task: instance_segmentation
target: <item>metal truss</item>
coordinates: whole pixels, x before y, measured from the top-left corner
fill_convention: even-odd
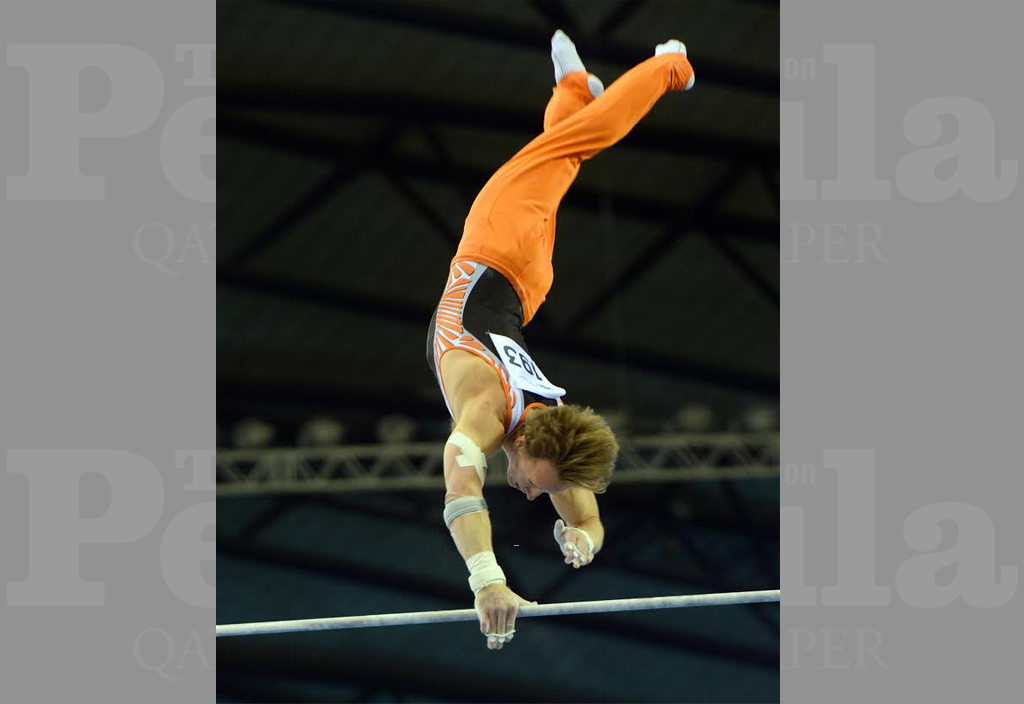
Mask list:
[[[303,448],[267,448],[243,450],[220,450],[217,455],[217,490],[219,495],[322,493],[424,489],[443,489],[443,444],[439,442],[414,443],[361,445]],[[779,437],[777,433],[722,433],[718,434],[668,434],[620,438],[620,456],[614,483],[661,483],[745,479],[773,479],[779,477]],[[491,462],[486,487],[508,488],[504,478],[505,456],[499,453]]]

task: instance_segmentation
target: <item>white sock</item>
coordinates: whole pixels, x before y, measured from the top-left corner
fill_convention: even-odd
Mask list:
[[[681,53],[685,56],[687,52],[685,44],[679,40],[672,39],[656,46],[655,55],[656,57],[665,53]]]
[[[659,56],[668,53],[680,53],[685,56],[687,52],[685,44],[679,40],[672,39],[656,46],[655,56]],[[695,75],[691,75],[684,89],[688,91],[694,86],[695,80]]]
[[[585,72],[585,67],[577,52],[575,45],[563,31],[559,29],[553,35],[551,41],[552,50],[551,55],[554,66],[556,84],[570,73],[578,71]]]
[[[573,42],[562,30],[557,30],[551,39],[552,51],[551,55],[554,67],[556,85],[567,75],[573,72],[586,72],[586,68],[580,58]],[[588,74],[587,85],[594,99],[604,91],[603,83],[594,75]]]

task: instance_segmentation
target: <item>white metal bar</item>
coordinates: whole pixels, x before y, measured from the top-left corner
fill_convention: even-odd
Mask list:
[[[776,602],[780,601],[780,589],[770,590],[709,594],[571,602],[520,606],[517,618],[660,609]],[[216,626],[216,637],[314,631],[466,621],[476,621],[478,617],[475,609],[400,613],[221,625]]]

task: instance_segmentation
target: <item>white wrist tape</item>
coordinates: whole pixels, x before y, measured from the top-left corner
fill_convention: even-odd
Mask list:
[[[588,532],[583,529],[575,527],[566,527],[566,531],[571,530],[575,530],[582,534],[585,538],[587,542],[589,548],[589,552],[592,553],[594,552],[594,543]]]
[[[474,595],[486,587],[495,584],[506,584],[506,579],[504,573],[497,563],[493,551],[482,551],[471,556],[465,563],[470,572],[469,583]]]
[[[447,443],[454,445],[461,450],[461,454],[456,456],[456,460],[461,467],[474,467],[483,486],[485,473],[487,467],[485,455],[473,440],[461,432],[455,432],[448,438]]]
[[[482,498],[474,496],[468,496],[455,499],[446,504],[443,513],[444,520],[447,528],[451,529],[451,525],[455,519],[463,515],[475,512],[485,511],[487,507],[486,501]]]
[[[564,546],[567,541],[566,533],[570,530],[575,530],[582,534],[587,541],[590,553],[594,553],[594,544],[593,540],[587,531],[581,528],[566,525],[562,519],[558,519],[555,524],[553,534],[560,548]]]

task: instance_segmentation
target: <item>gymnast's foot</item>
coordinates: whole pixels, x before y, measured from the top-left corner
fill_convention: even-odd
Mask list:
[[[656,46],[655,52],[655,56],[659,56],[668,53],[680,53],[686,56],[687,52],[685,44],[681,41],[673,39]],[[692,74],[684,90],[690,90],[693,86],[696,78]]]
[[[575,45],[565,33],[559,29],[554,34],[551,40],[552,51],[551,55],[554,66],[556,85],[567,75],[573,72],[587,72],[585,67],[577,52]],[[588,74],[588,87],[593,97],[597,97],[605,90],[602,82],[594,75]]]

